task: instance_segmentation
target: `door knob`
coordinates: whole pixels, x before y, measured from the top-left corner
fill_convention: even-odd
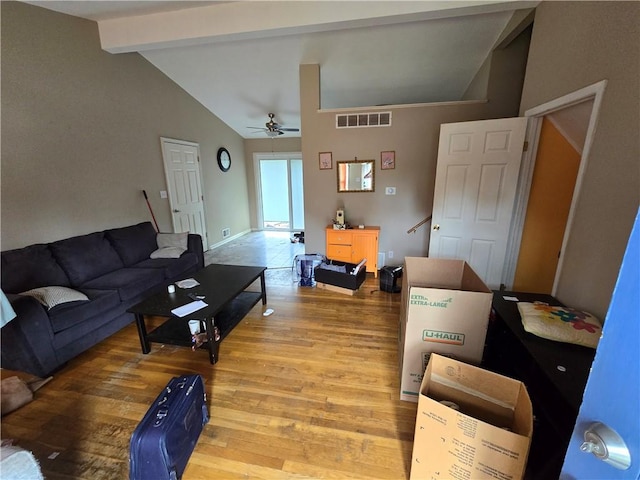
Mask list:
[[[173,211],[174,213],[178,213],[181,211],[177,209],[174,209]]]
[[[580,447],[580,450],[586,453],[591,453],[601,460],[620,470],[627,470],[631,464],[631,459],[629,450],[623,439],[612,429],[599,421],[590,425],[584,434],[584,441]]]
[[[433,230],[437,230],[436,231],[440,229],[440,225],[439,224],[435,224],[434,226],[433,224]]]

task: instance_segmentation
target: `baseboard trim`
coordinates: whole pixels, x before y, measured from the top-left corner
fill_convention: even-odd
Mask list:
[[[253,229],[248,229],[246,230],[241,232],[227,238],[215,244],[209,246],[209,250],[211,250],[217,248],[238,238],[251,232],[252,230]]]

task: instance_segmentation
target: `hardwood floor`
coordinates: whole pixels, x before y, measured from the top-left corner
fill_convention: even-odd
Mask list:
[[[294,479],[315,478],[344,479],[405,479],[409,474],[416,404],[399,401],[397,341],[400,296],[379,291],[379,282],[370,274],[355,297],[309,287],[300,287],[292,281],[290,269],[267,269],[268,306],[276,311],[269,317],[261,315],[265,308],[259,303],[221,344],[219,363],[210,366],[206,351],[192,352],[187,348],[153,344],[150,355],[142,355],[134,323],[70,362],[36,393],[34,401],[2,419],[2,437],[15,439],[17,444],[34,452],[47,479],[128,479],[129,436],[170,377],[185,373],[199,373],[204,377],[211,420],[205,427],[184,474],[184,480],[205,479]]]

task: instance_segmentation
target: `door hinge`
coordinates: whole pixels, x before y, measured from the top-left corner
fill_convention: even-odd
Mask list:
[[[525,141],[523,145],[523,152],[529,151],[528,150],[529,142],[527,141]]]

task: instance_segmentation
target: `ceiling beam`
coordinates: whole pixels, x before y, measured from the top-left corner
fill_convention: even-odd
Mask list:
[[[350,1],[338,3],[323,1],[286,1],[228,2],[167,12],[131,16],[98,21],[101,45],[104,50],[113,53],[123,53],[236,40],[263,38],[287,35],[420,21],[465,15],[499,12],[516,8],[534,8],[538,1],[522,1],[479,0],[481,1],[385,1],[376,2]]]

